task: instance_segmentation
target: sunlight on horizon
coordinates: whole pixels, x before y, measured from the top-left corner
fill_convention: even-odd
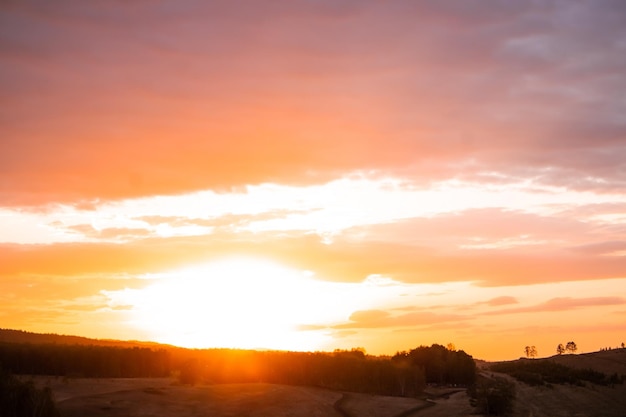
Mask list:
[[[162,274],[151,274],[150,279],[156,282],[143,289],[129,289],[103,292],[117,305],[131,306],[132,326],[148,332],[156,341],[186,347],[204,348],[211,347],[250,348],[289,350],[316,350],[326,348],[333,340],[328,325],[345,321],[354,311],[390,300],[397,291],[383,290],[388,281],[372,278],[360,283],[338,283],[315,279],[311,271],[298,271],[265,259],[239,255]]]

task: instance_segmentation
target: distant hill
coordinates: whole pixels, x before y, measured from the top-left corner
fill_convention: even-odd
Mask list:
[[[569,354],[555,355],[550,357],[533,359],[521,358],[516,360],[491,362],[485,361],[477,361],[477,365],[482,369],[489,369],[491,366],[501,364],[519,364],[548,361],[571,368],[578,369],[589,369],[606,374],[612,374],[614,373],[626,375],[626,349],[622,348],[617,348],[610,350],[593,352],[581,354]]]
[[[618,349],[614,349],[588,353],[555,355],[545,358],[532,359],[522,358],[510,361],[488,362],[483,362],[478,364],[481,369],[488,369],[505,365],[510,366],[548,362],[554,363],[578,370],[586,370],[588,369],[608,375],[617,374],[626,376],[626,349]]]
[[[73,345],[83,345],[108,346],[123,347],[127,348],[132,347],[165,348],[173,347],[173,346],[161,344],[154,342],[132,341],[127,341],[104,339],[95,339],[77,336],[53,334],[46,334],[29,332],[20,330],[8,329],[4,329],[0,328],[0,342],[11,343],[46,344]]]
[[[547,358],[535,359],[521,358],[517,360],[482,364],[482,377],[488,380],[502,378],[513,382],[515,387],[515,397],[511,417],[548,417],[572,415],[584,417],[624,417],[626,408],[626,349],[614,349],[612,350],[581,354],[562,354]]]
[[[589,369],[609,375],[614,373],[626,375],[626,349],[615,349],[582,354],[570,354],[556,355],[547,359],[555,362],[559,364],[578,369]]]
[[[589,383],[607,385],[623,384],[626,380],[626,349],[609,350],[577,355],[571,354],[556,355],[548,358],[534,359],[521,358],[517,360],[492,363],[487,369],[497,372],[506,373],[520,381],[532,385],[568,384],[582,385]]]

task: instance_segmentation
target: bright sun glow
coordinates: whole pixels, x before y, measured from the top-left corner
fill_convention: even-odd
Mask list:
[[[156,283],[142,290],[125,290],[123,300],[133,307],[135,325],[152,333],[158,341],[189,347],[222,347],[309,350],[317,348],[326,338],[323,333],[299,330],[299,326],[329,318],[316,302],[323,291],[323,283],[312,279],[306,272],[293,270],[267,260],[240,257],[227,259],[156,276]]]

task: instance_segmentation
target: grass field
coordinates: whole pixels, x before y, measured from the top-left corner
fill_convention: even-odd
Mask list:
[[[351,393],[344,393],[325,389],[257,383],[249,384],[233,384],[182,386],[164,378],[111,379],[61,378],[38,378],[36,383],[51,386],[63,417],[137,417],[142,416],[165,417],[198,417],[202,416],[225,417],[245,416],[328,417],[394,417],[429,405],[426,401],[415,399],[390,397]]]

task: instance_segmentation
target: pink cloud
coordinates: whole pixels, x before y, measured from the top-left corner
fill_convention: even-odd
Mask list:
[[[0,253],[0,275],[25,274],[55,274],[114,273],[119,271],[143,273],[175,268],[192,263],[205,262],[230,254],[249,255],[273,259],[297,269],[314,271],[320,279],[350,282],[360,282],[370,275],[377,274],[408,283],[432,283],[458,281],[473,281],[480,286],[505,286],[538,283],[589,280],[624,277],[626,269],[626,261],[623,257],[576,253],[558,248],[540,248],[536,250],[465,250],[423,246],[409,242],[367,239],[355,240],[336,237],[332,245],[324,244],[318,235],[304,235],[300,232],[252,233],[231,233],[225,229],[215,232],[209,240],[205,236],[161,238],[147,238],[120,245],[106,243],[35,245],[20,245],[4,244]]]
[[[560,297],[551,299],[543,303],[527,307],[524,307],[498,310],[485,313],[485,315],[492,315],[511,314],[524,313],[547,312],[572,310],[585,307],[610,306],[626,304],[626,299],[619,297],[596,297],[582,298]]]
[[[35,1],[3,4],[0,26],[4,28],[0,56],[4,136],[0,146],[0,164],[5,181],[0,182],[0,205],[38,204],[54,201],[74,202],[180,192],[270,181],[297,184],[323,181],[356,170],[376,170],[428,181],[456,177],[492,181],[485,171],[572,188],[615,192],[624,189],[624,97],[622,40],[626,35],[621,4],[608,2],[559,5],[470,2],[403,3],[351,2],[275,2],[271,4],[181,1],[172,6],[150,3],[88,3],[70,0],[49,3]]]
[[[504,305],[517,304],[518,300],[514,297],[508,296],[501,296],[479,303],[480,304],[485,304],[491,306],[500,306]]]
[[[440,314],[427,311],[413,312],[407,313],[397,316],[392,316],[389,312],[380,310],[355,311],[350,317],[350,322],[333,326],[334,329],[347,329],[370,328],[419,326],[427,326],[440,323],[455,322],[467,320],[469,317],[452,314]]]

